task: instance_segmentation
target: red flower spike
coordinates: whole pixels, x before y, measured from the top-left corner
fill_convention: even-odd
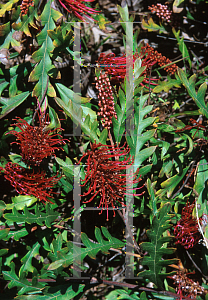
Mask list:
[[[82,186],[86,186],[89,181],[89,187],[88,191],[81,196],[83,197],[93,193],[93,196],[87,201],[82,203],[87,203],[92,201],[97,195],[100,195],[100,202],[98,208],[102,207],[101,214],[103,209],[107,209],[107,221],[108,219],[108,210],[109,206],[113,206],[114,215],[115,217],[115,203],[118,202],[124,205],[124,198],[126,194],[126,190],[131,189],[131,182],[133,185],[141,181],[140,176],[137,180],[139,169],[133,174],[126,174],[122,173],[122,170],[126,170],[130,168],[133,163],[133,158],[129,156],[122,161],[118,161],[112,160],[112,158],[124,156],[125,158],[129,153],[129,147],[125,148],[125,144],[123,147],[118,147],[107,145],[98,144],[94,143],[95,144],[91,144],[91,150],[89,150],[83,155],[79,161],[79,164],[85,156],[88,156],[87,161],[87,169],[85,173],[85,178],[83,182]],[[135,195],[141,195],[145,192],[140,193],[142,194],[132,194]],[[140,189],[143,187],[135,188]]]
[[[64,140],[57,138],[62,136],[56,133],[57,129],[45,131],[46,121],[43,123],[39,117],[39,126],[32,126],[27,123],[24,119],[17,118],[17,123],[13,125],[18,127],[21,131],[16,131],[14,130],[8,133],[15,135],[20,142],[13,142],[20,145],[22,157],[25,162],[32,165],[39,165],[45,157],[49,156],[53,153],[55,149],[60,149],[60,147],[53,147],[54,145],[61,144],[65,144]],[[49,116],[47,115],[45,119]]]
[[[61,177],[54,176],[46,179],[46,175],[45,171],[41,171],[35,173],[34,170],[29,169],[25,169],[15,163],[10,162],[6,164],[5,168],[0,167],[0,169],[4,171],[4,177],[6,178],[19,194],[30,195],[34,196],[40,200],[41,201],[43,201],[53,203],[48,198],[52,198],[51,194],[55,194],[51,190],[52,187],[59,181]]]
[[[97,14],[101,11],[97,11],[92,8],[89,7],[82,3],[83,2],[94,2],[94,0],[58,0],[62,7],[65,9],[70,13],[72,13],[80,19],[80,20],[85,21],[86,21],[84,17],[83,17],[79,14],[82,13],[85,15],[90,14]],[[94,21],[94,19],[88,16],[88,17]]]
[[[197,244],[200,238],[200,233],[198,229],[198,224],[196,219],[192,215],[193,209],[195,205],[195,202],[190,205],[188,201],[185,207],[184,207],[182,211],[181,218],[177,223],[177,224],[174,229],[174,233],[176,240],[177,238],[176,244],[180,244],[186,249],[193,248],[193,246]]]
[[[99,92],[98,97],[99,101],[98,106],[100,107],[100,111],[98,113],[102,118],[102,126],[108,129],[109,130],[111,126],[112,122],[112,117],[114,116],[117,120],[117,115],[115,111],[114,104],[114,99],[111,85],[106,73],[99,75],[99,78],[95,77],[96,83],[96,88]]]

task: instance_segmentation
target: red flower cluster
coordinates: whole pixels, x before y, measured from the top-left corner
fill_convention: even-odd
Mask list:
[[[171,19],[172,11],[169,10],[167,5],[163,5],[159,3],[158,2],[155,6],[154,4],[150,7],[147,8],[150,9],[152,13],[156,12],[156,15],[163,20],[168,21],[166,22],[171,22]]]
[[[155,50],[147,43],[146,45],[141,48],[141,51],[142,49],[144,55],[146,55],[146,60],[147,60],[151,63],[156,63],[161,67],[162,67],[171,63],[170,59],[169,59],[164,56],[162,56],[162,54]],[[164,69],[167,73],[174,74],[177,70],[177,65],[175,64],[173,64],[166,67],[164,67]]]
[[[166,22],[172,26],[173,27],[178,27],[179,25],[179,21],[178,14],[173,13],[173,11],[168,9],[168,6],[166,5],[162,5],[161,3],[157,3],[156,5],[149,6],[148,9],[151,10],[151,13],[156,13],[156,14],[161,20]]]
[[[38,127],[29,125],[24,119],[17,118],[17,123],[12,125],[16,126],[22,131],[17,131],[13,130],[8,133],[15,135],[20,142],[13,142],[20,145],[21,150],[21,154],[24,161],[31,165],[39,165],[45,157],[49,156],[53,153],[55,149],[61,149],[58,147],[52,147],[57,144],[61,144],[66,143],[62,139],[57,138],[62,136],[54,132],[57,130],[51,130],[45,131],[45,128],[47,121],[43,122],[39,116],[39,121],[40,123]],[[48,115],[45,117],[48,118]]]
[[[57,144],[61,144],[65,143],[62,139],[58,139],[59,134],[55,133],[54,135],[55,130],[50,130],[46,131],[47,115],[43,123],[43,118],[39,117],[39,121],[40,123],[38,127],[30,126],[25,120],[18,118],[16,125],[21,131],[16,131],[14,130],[8,133],[15,135],[19,142],[13,142],[20,145],[21,152],[23,160],[28,164],[34,166],[39,166],[43,159],[53,153],[55,149],[60,149],[57,147],[52,147]],[[19,194],[32,195],[36,197],[42,201],[48,201],[52,203],[48,198],[52,195],[51,189],[60,179],[61,177],[54,176],[46,179],[46,175],[45,171],[35,171],[31,169],[27,169],[23,168],[17,164],[10,162],[6,164],[5,168],[0,167],[0,169],[4,171],[4,177],[9,180],[11,184],[16,190]]]
[[[129,57],[126,58],[126,55],[124,54],[120,57],[116,57],[114,53],[106,54],[101,53],[99,57],[97,62],[99,66],[104,68],[104,69],[111,77],[111,84],[117,84],[123,82],[126,75],[126,67]],[[150,68],[154,65],[158,63],[159,66],[164,66],[171,63],[171,61],[160,53],[159,53],[147,44],[141,48],[141,52],[133,54],[133,65],[137,58],[142,59],[142,66],[146,66],[146,68],[142,74],[144,77],[143,83],[140,85],[149,84],[149,82],[154,85],[156,84],[151,82],[156,79],[148,78]],[[178,67],[174,64],[171,65],[164,68],[168,73],[173,74],[176,72],[177,68]]]
[[[133,174],[128,174],[124,173],[124,170],[128,170],[133,163],[133,158],[130,156],[122,161],[112,160],[119,157],[128,155],[130,150],[124,147],[118,147],[106,145],[99,144],[93,143],[95,144],[91,144],[91,150],[89,150],[80,158],[79,164],[85,156],[88,156],[86,164],[87,168],[83,186],[85,186],[89,181],[90,185],[88,191],[81,196],[85,197],[91,194],[93,195],[88,201],[82,202],[85,203],[91,202],[98,194],[101,197],[99,207],[107,209],[107,221],[108,219],[108,208],[110,204],[114,210],[116,201],[124,205],[124,196],[129,194],[126,191],[131,188],[131,184],[136,184],[141,180],[140,178],[136,179],[139,171],[139,169]],[[132,194],[135,195],[141,195],[145,192],[140,193],[142,194]],[[144,186],[137,188],[132,189],[140,189]],[[114,212],[115,217],[115,210]]]
[[[115,111],[114,104],[114,99],[111,85],[106,73],[99,75],[99,78],[95,77],[96,83],[96,88],[99,92],[98,97],[99,100],[98,105],[100,108],[100,112],[98,112],[98,115],[102,117],[102,125],[109,130],[112,123],[112,119],[113,115],[117,120],[117,115]]]
[[[35,174],[34,170],[28,169],[23,168],[17,164],[10,162],[6,164],[5,168],[0,167],[0,170],[4,170],[4,177],[8,180],[9,180],[11,184],[19,194],[32,195],[36,197],[41,201],[44,201],[52,203],[49,199],[54,192],[51,191],[51,188],[61,179],[56,176],[55,176],[48,178],[46,178],[46,174],[44,171],[36,172]]]
[[[33,0],[23,0],[20,6],[20,8],[22,15],[26,15],[28,11],[29,7],[30,6],[34,6],[34,4]]]
[[[80,0],[58,0],[61,5],[70,13],[72,13],[76,16],[81,20],[83,21],[87,21],[79,14],[82,13],[85,15],[88,14],[98,14],[99,12],[83,4],[82,2],[94,2],[94,0],[84,0],[86,1]],[[94,20],[94,19],[88,16],[90,19]]]
[[[188,201],[185,207],[184,207],[182,211],[181,218],[177,223],[177,224],[174,229],[174,233],[176,240],[177,238],[176,244],[180,244],[186,249],[193,248],[193,246],[197,244],[200,238],[200,233],[198,229],[198,225],[197,221],[192,215],[193,209],[195,205],[195,202],[190,205]]]
[[[198,282],[195,282],[189,278],[187,276],[184,272],[180,271],[178,271],[177,274],[174,275],[170,277],[169,278],[173,279],[176,286],[177,294],[179,294],[181,299],[184,297],[196,298],[197,295],[203,295],[206,293],[205,289],[201,286],[200,286]]]

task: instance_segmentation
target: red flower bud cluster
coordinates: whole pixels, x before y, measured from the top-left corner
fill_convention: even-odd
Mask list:
[[[159,66],[162,67],[171,63],[172,63],[170,59],[169,59],[164,56],[162,56],[162,54],[155,50],[147,43],[146,45],[141,48],[141,49],[146,56],[146,60],[147,58],[150,62],[154,62],[158,63]],[[164,67],[164,69],[167,73],[174,74],[177,70],[177,65],[175,64],[174,64]]]
[[[91,199],[82,203],[87,203],[92,201],[96,196],[100,195],[100,203],[98,208],[102,206],[101,214],[103,209],[103,208],[107,209],[107,221],[108,219],[108,208],[110,204],[114,210],[115,208],[116,201],[124,205],[124,199],[125,195],[128,195],[127,191],[131,188],[131,184],[137,184],[141,179],[137,177],[139,169],[133,174],[126,174],[125,171],[129,169],[133,163],[133,158],[129,156],[121,161],[114,160],[116,158],[128,155],[130,150],[124,146],[122,147],[118,147],[107,145],[98,144],[94,143],[95,144],[91,144],[91,150],[89,150],[80,158],[79,164],[85,156],[88,156],[86,164],[87,168],[85,177],[83,186],[84,186],[88,183],[90,184],[87,192],[80,196],[85,197],[91,194]],[[132,189],[140,189],[144,186],[137,188]],[[142,193],[137,195],[142,195],[144,192]],[[115,210],[114,212],[115,217]]]
[[[99,78],[95,77],[96,83],[96,88],[99,92],[98,97],[99,100],[98,105],[100,109],[98,113],[98,115],[102,117],[102,125],[109,130],[111,126],[112,122],[112,117],[114,116],[117,120],[117,115],[115,111],[114,104],[114,99],[112,89],[109,78],[108,78],[106,73],[102,74],[100,74]]]
[[[46,179],[46,175],[45,171],[33,172],[35,171],[31,169],[27,169],[23,168],[17,164],[10,162],[6,164],[5,168],[0,167],[0,169],[4,171],[4,177],[8,180],[9,180],[11,184],[19,194],[32,195],[36,197],[41,201],[44,201],[52,203],[48,198],[48,197],[52,197],[50,195],[55,193],[51,191],[51,189],[60,179],[60,177],[54,176]]]
[[[61,149],[58,147],[52,147],[57,144],[61,144],[66,143],[61,139],[59,139],[60,135],[56,133],[56,129],[54,130],[50,130],[46,131],[46,125],[47,121],[42,122],[40,117],[38,122],[40,122],[39,126],[32,126],[27,123],[24,119],[17,118],[17,123],[12,125],[17,126],[21,131],[17,131],[13,130],[8,133],[15,135],[20,142],[13,142],[20,145],[21,153],[23,160],[30,165],[39,165],[45,157],[49,156],[53,153],[55,149]],[[45,117],[48,118],[48,115]]]
[[[168,21],[166,22],[171,22],[171,19],[172,11],[169,10],[167,5],[163,5],[159,3],[155,4],[157,5],[152,4],[154,5],[148,7],[148,9],[150,9],[152,13],[156,13],[157,16],[163,20]]]
[[[83,21],[87,21],[79,14],[81,13],[85,15],[88,14],[97,14],[101,11],[97,11],[89,7],[82,3],[83,2],[94,2],[94,0],[84,0],[86,1],[80,0],[59,0],[59,2],[64,9],[66,9],[69,13],[73,13],[76,16],[81,20]],[[88,16],[90,19],[94,20],[94,19]]]
[[[20,8],[22,15],[26,15],[28,11],[29,7],[30,6],[34,6],[34,4],[33,0],[23,0],[20,6]]]
[[[148,9],[151,10],[151,13],[156,13],[156,14],[162,21],[166,22],[172,26],[173,27],[178,27],[179,25],[179,21],[178,14],[173,13],[173,11],[168,9],[168,6],[166,5],[162,5],[161,3],[157,3],[156,5],[149,6]]]
[[[182,211],[181,218],[177,223],[177,224],[174,229],[174,233],[176,240],[177,238],[176,244],[180,244],[186,249],[193,248],[193,246],[197,244],[200,238],[200,233],[198,229],[198,224],[196,219],[192,215],[193,209],[195,205],[195,202],[190,205],[188,201],[185,207],[184,207]]]
[[[176,287],[177,293],[178,294],[181,296],[181,300],[183,296],[184,297],[196,298],[197,295],[203,295],[206,293],[205,289],[201,286],[200,286],[198,282],[195,282],[189,278],[187,276],[184,272],[180,271],[178,271],[177,274],[174,275],[170,277],[170,278],[174,280],[174,284],[178,287]]]

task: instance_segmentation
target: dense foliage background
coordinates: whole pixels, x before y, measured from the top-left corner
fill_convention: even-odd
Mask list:
[[[0,1],[0,158],[0,299],[107,299],[202,299],[207,297],[208,242],[207,181],[208,177],[207,138],[208,107],[207,102],[208,41],[207,2],[202,0],[178,0],[165,2],[130,0],[126,1],[36,0],[11,1]]]

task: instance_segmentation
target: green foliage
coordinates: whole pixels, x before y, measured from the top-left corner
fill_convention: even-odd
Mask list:
[[[196,104],[199,108],[199,112],[207,118],[208,118],[208,109],[206,104],[205,103],[204,99],[207,87],[207,85],[205,81],[199,88],[197,93],[195,89],[196,76],[195,74],[190,77],[188,81],[188,79],[185,73],[182,69],[180,69],[178,70],[178,74],[179,76],[181,81],[187,90],[190,96],[192,97]]]
[[[40,17],[41,23],[44,27],[41,32],[37,36],[37,40],[40,47],[38,50],[33,53],[32,58],[38,63],[33,70],[30,75],[29,82],[38,81],[33,91],[33,96],[40,98],[42,96],[47,87],[47,94],[49,96],[56,96],[55,90],[49,82],[48,89],[47,86],[47,77],[49,73],[55,75],[54,71],[54,67],[51,60],[51,52],[53,51],[54,47],[53,43],[47,32],[48,30],[52,30],[56,27],[54,21],[57,21],[62,15],[57,11],[50,7],[52,2],[51,0],[46,4],[42,13]]]
[[[94,259],[96,258],[96,254],[100,251],[105,254],[108,254],[108,250],[112,247],[113,248],[120,248],[124,246],[124,243],[119,240],[116,238],[112,237],[107,228],[103,227],[101,227],[102,232],[104,236],[108,239],[108,241],[104,240],[98,227],[96,227],[95,230],[95,236],[98,242],[98,243],[91,242],[85,233],[82,233],[81,236],[82,241],[85,246],[85,248],[81,248],[77,246],[70,241],[67,242],[67,249],[65,248],[59,248],[56,253],[57,253],[57,260],[56,260],[49,265],[48,270],[53,270],[59,268],[60,266],[67,267],[73,263],[79,262],[79,261],[84,259],[87,255],[91,258]],[[59,244],[61,247],[62,241]],[[52,256],[49,257],[52,258]]]
[[[22,1],[11,0],[0,3],[0,172],[0,278],[2,299],[36,300],[63,299],[109,300],[120,299],[157,299],[196,298],[204,299],[204,295],[197,296],[185,291],[170,278],[178,262],[191,273],[197,268],[197,277],[192,273],[191,280],[203,283],[205,290],[208,267],[207,183],[208,179],[207,154],[207,121],[208,117],[207,98],[207,53],[205,31],[196,28],[206,28],[205,9],[201,10],[202,0],[192,1],[176,0],[172,3],[165,3],[172,14],[170,22],[147,9],[146,1],[140,1],[139,6],[133,0],[130,6],[116,7],[120,16],[114,16],[113,2],[109,4],[79,1],[82,12],[88,11],[91,7],[99,11],[92,22],[86,16],[86,22],[78,18],[76,5],[70,1],[69,14],[61,1],[33,1],[24,15]],[[134,194],[130,187],[132,177],[126,180],[127,188],[124,193],[118,189],[121,205],[107,194],[92,199],[95,185],[103,192],[106,175],[109,180],[114,164],[119,166],[124,159],[128,164],[132,161],[134,172],[138,171]],[[191,216],[199,228],[200,242],[187,251],[180,245],[174,246],[177,239],[172,239],[175,226],[180,219],[182,210],[188,201],[196,204]],[[45,171],[49,178],[59,174],[63,176],[52,190],[46,183],[45,188],[50,194],[52,203],[40,203],[38,198],[29,195],[29,191],[22,195],[22,180],[32,180],[24,174],[25,170],[31,170],[33,174]],[[102,90],[95,89],[98,69],[100,74],[106,72],[109,82],[108,87],[112,89],[117,119],[113,117],[110,130],[104,129],[100,121],[102,114],[108,119],[108,100]],[[112,164],[108,164],[107,170],[94,180],[94,169],[89,167],[89,161],[100,167],[100,159],[95,160],[90,150],[95,142],[111,146]],[[38,137],[23,130],[19,139],[12,134],[13,129],[20,134],[21,129],[14,125],[18,118],[25,119],[38,133]],[[51,152],[38,165],[24,160],[23,150],[28,152],[31,147],[34,158],[42,151]],[[80,95],[74,91],[74,69],[76,65],[80,65]],[[103,52],[113,59],[109,66],[97,65],[99,56]],[[18,163],[23,173],[17,174],[12,169],[6,174],[5,167],[8,162]],[[144,37],[159,54],[148,58]],[[114,147],[129,147],[129,153],[124,157],[121,150],[115,158]],[[86,173],[91,174],[92,187],[89,191],[89,181],[77,189],[77,183],[86,181]],[[126,282],[129,267],[137,277],[133,279],[134,284]],[[81,45],[74,52],[77,32],[80,28]],[[173,63],[180,67],[176,75],[167,70]],[[165,56],[172,60],[171,64],[160,66],[159,58],[165,61]],[[132,64],[120,67],[119,63],[125,56]],[[105,106],[100,107],[98,93],[104,97]],[[121,180],[125,175],[125,166],[121,166]],[[107,222],[105,213],[106,207],[110,208]],[[133,62],[134,53],[139,53],[139,58]],[[96,209],[100,199],[102,212]],[[106,68],[111,68],[114,74],[109,74]],[[47,143],[47,132],[52,141]],[[115,23],[112,18],[118,19],[120,24]],[[82,163],[77,164],[83,154]],[[186,231],[193,230],[190,225]]]
[[[37,203],[35,206],[35,210],[34,214],[29,211],[26,205],[24,208],[23,213],[20,213],[18,212],[16,207],[14,206],[12,210],[12,213],[8,213],[4,214],[4,218],[7,220],[9,220],[15,222],[25,222],[29,224],[36,223],[41,226],[45,225],[50,228],[51,227],[51,223],[57,218],[59,214],[53,210],[50,206],[51,205],[47,203],[46,206],[46,211],[45,213],[39,210],[38,205]]]
[[[170,242],[171,238],[172,237],[164,236],[163,235],[164,232],[171,227],[170,221],[173,216],[169,212],[171,207],[170,203],[166,203],[159,211],[158,215],[153,217],[152,228],[146,232],[151,242],[144,242],[140,245],[144,251],[148,251],[148,255],[145,256],[142,260],[142,264],[148,266],[149,270],[146,270],[139,273],[139,275],[149,279],[152,282],[159,288],[163,288],[163,280],[168,274],[161,272],[162,268],[167,266],[171,264],[177,263],[177,259],[163,259],[164,256],[172,254],[177,249],[173,248],[168,248],[164,246],[165,243]]]

